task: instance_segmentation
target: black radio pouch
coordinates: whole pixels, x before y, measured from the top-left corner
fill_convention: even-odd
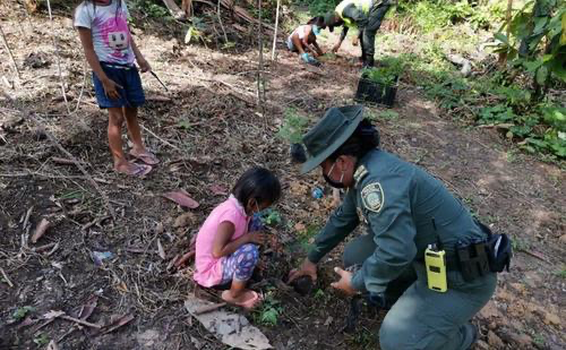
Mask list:
[[[510,263],[513,255],[512,250],[512,245],[511,241],[506,234],[493,234],[490,228],[478,221],[477,222],[481,229],[488,234],[488,240],[486,246],[490,269],[492,272],[499,273],[505,270],[509,272]]]
[[[483,240],[482,242],[466,244],[462,243],[459,243],[456,250],[456,254],[459,264],[461,273],[465,281],[470,282],[477,278],[485,275],[491,271],[489,264],[488,250],[486,247],[487,243]]]

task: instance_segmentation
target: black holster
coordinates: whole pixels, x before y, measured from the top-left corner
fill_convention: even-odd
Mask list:
[[[487,239],[478,242],[468,243],[459,243],[456,250],[456,254],[461,272],[464,279],[468,282],[485,275],[489,273],[499,273],[505,271],[509,272],[510,263],[512,256],[512,248],[510,239],[504,234],[493,234],[491,230],[485,225],[476,220],[477,225],[487,234]]]

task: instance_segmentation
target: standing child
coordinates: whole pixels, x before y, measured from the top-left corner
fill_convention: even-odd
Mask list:
[[[137,117],[137,108],[146,101],[135,61],[138,63],[142,72],[150,71],[151,67],[137,47],[128,27],[127,20],[129,15],[125,0],[84,0],[77,8],[75,14],[74,25],[78,30],[80,39],[88,62],[93,71],[93,80],[97,101],[100,107],[109,111],[108,137],[110,149],[113,157],[115,171],[134,176],[144,176],[152,170],[151,166],[159,162],[155,155],[145,149]],[[130,155],[147,164],[138,164],[128,161],[124,155],[121,135],[124,119],[127,124],[128,133],[133,145]]]
[[[246,289],[246,283],[251,277],[259,258],[259,251],[256,244],[263,244],[266,238],[261,232],[248,232],[248,226],[252,215],[270,206],[279,199],[281,192],[281,185],[276,176],[267,169],[255,167],[245,172],[236,183],[229,198],[214,209],[199,230],[196,241],[195,269],[194,278],[197,283],[204,287],[213,287],[231,283],[230,289],[225,291],[220,296],[228,303],[249,309],[254,307],[259,301],[259,295],[254,291]]]
[[[315,37],[320,34],[320,32],[323,27],[324,18],[320,15],[319,17],[315,17],[309,20],[307,24],[298,26],[289,36],[287,40],[287,46],[290,51],[299,53],[300,56],[306,63],[315,64],[319,63],[316,57],[323,55],[324,53],[318,45]],[[308,53],[312,53],[312,56]]]

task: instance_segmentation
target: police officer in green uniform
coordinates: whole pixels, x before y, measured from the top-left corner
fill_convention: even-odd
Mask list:
[[[333,47],[333,51],[337,52],[346,36],[350,28],[357,27],[359,31],[359,38],[361,42],[362,54],[361,59],[364,67],[370,67],[374,65],[375,42],[375,35],[392,3],[392,0],[344,0],[337,5],[334,12],[326,14],[325,19],[325,24],[331,32],[335,26],[344,26],[338,43]]]
[[[344,248],[344,267],[360,266],[354,273],[335,267],[341,279],[331,285],[349,295],[363,294],[373,305],[390,309],[382,324],[379,334],[380,347],[385,350],[414,349],[468,349],[477,339],[477,330],[469,321],[488,302],[496,287],[496,273],[484,270],[481,274],[463,276],[461,265],[456,263],[457,250],[479,249],[491,233],[486,227],[475,221],[466,207],[447,190],[441,182],[420,168],[378,148],[379,138],[377,131],[364,117],[361,105],[329,109],[321,120],[304,136],[303,141],[310,157],[303,165],[302,174],[320,166],[325,179],[331,186],[347,189],[343,203],[330,217],[301,266],[290,273],[290,281],[306,275],[316,280],[317,263],[352,232],[361,221],[367,223],[368,233],[354,239]],[[445,277],[447,288],[445,292],[430,289],[427,283],[427,270],[424,260],[425,250],[433,245],[440,247],[445,254]],[[472,268],[486,262],[475,259]]]

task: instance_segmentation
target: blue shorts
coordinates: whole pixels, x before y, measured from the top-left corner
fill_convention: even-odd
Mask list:
[[[113,108],[130,107],[135,108],[143,105],[145,101],[145,97],[140,78],[137,68],[134,66],[126,66],[101,62],[102,69],[109,78],[119,85],[123,87],[122,89],[118,88],[118,91],[121,96],[120,99],[113,100],[106,96],[101,80],[93,72],[93,83],[98,104],[100,108]]]

